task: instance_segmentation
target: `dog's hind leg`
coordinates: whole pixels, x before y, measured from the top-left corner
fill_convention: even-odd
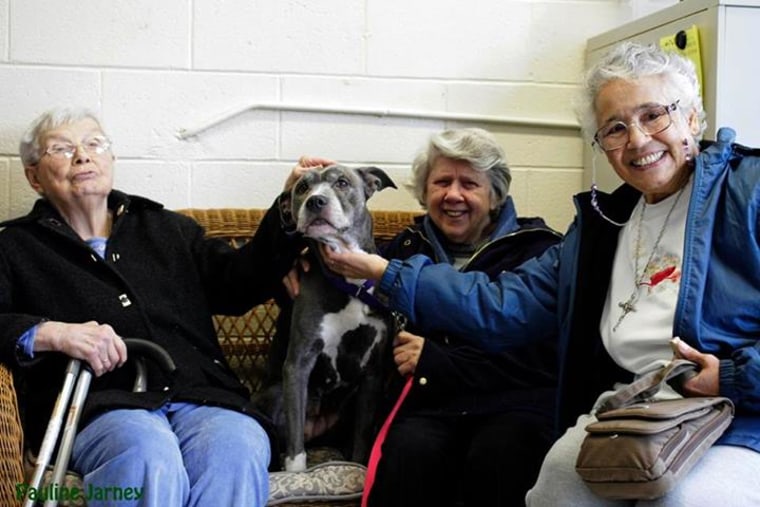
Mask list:
[[[361,380],[357,391],[356,400],[355,422],[353,435],[351,460],[358,463],[367,464],[372,444],[375,436],[377,409],[382,393],[383,384],[381,347],[374,347],[370,361],[375,364],[368,365]]]

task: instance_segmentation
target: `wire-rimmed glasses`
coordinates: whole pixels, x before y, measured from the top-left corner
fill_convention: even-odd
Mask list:
[[[77,144],[69,143],[56,143],[48,146],[43,155],[48,155],[54,158],[61,159],[72,159],[74,155],[79,147],[83,148],[87,153],[99,155],[104,153],[110,149],[111,142],[107,137],[98,135],[86,139]]]
[[[649,136],[657,134],[667,129],[672,123],[671,112],[677,109],[679,101],[678,100],[668,105],[656,105],[644,106],[638,110],[631,121],[627,123],[619,120],[609,122],[598,129],[594,136],[594,142],[605,151],[612,151],[620,148],[628,144],[630,127],[636,126],[640,131]]]

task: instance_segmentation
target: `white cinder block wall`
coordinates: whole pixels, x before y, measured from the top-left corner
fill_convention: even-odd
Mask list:
[[[493,130],[506,149],[513,172],[512,192],[521,215],[544,215],[552,226],[563,231],[573,214],[570,196],[582,189],[582,142],[578,130],[540,126],[543,121],[575,122],[571,103],[583,66],[585,39],[670,4],[677,0],[361,0],[135,0],[109,1],[0,0],[0,220],[26,213],[35,197],[28,187],[17,154],[19,136],[34,117],[52,106],[82,105],[100,114],[117,154],[116,188],[157,199],[169,207],[268,207],[295,161],[302,154],[329,156],[350,165],[372,164],[386,169],[399,184],[408,180],[410,162],[431,133],[449,127],[480,126]],[[325,107],[415,111],[524,118],[540,122],[536,127],[434,119],[250,110],[183,141],[176,134],[256,103],[278,103]],[[418,209],[406,189],[380,192],[370,203],[375,209]]]

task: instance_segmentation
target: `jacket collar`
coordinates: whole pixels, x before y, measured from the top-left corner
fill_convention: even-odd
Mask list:
[[[502,206],[499,212],[496,224],[488,239],[498,238],[515,231],[520,228],[512,198],[508,196],[505,202]],[[429,213],[422,216],[422,229],[433,247],[435,254],[438,259],[447,259],[450,263],[451,259],[444,248],[442,240],[443,236],[441,231],[436,227],[430,218]]]
[[[163,205],[155,201],[139,196],[127,194],[117,190],[112,190],[108,197],[108,208],[114,212],[114,217],[117,218],[129,210],[152,209],[162,209]],[[53,205],[46,199],[40,198],[34,204],[33,208],[27,215],[0,222],[0,227],[7,227],[22,224],[37,222],[44,220],[57,220],[63,222],[61,215]]]

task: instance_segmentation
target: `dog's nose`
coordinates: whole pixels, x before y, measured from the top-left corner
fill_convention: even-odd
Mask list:
[[[326,205],[328,201],[324,196],[315,195],[310,197],[306,202],[306,207],[311,211],[318,211]]]

